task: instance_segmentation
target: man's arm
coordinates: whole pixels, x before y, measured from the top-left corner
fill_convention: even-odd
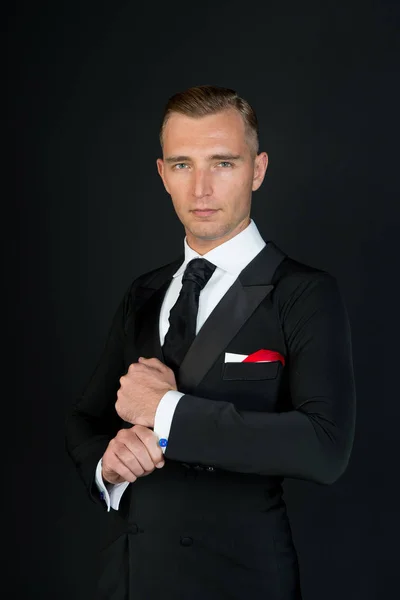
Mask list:
[[[173,391],[168,391],[162,398],[155,414],[154,432],[158,439],[164,438],[168,438],[172,419],[175,408],[179,400],[184,394]],[[106,503],[108,513],[111,508],[118,510],[121,499],[130,482],[126,481],[114,484],[104,481],[102,474],[102,457],[98,462],[95,474],[95,483],[101,499]],[[165,453],[165,448],[161,447],[161,451]]]
[[[186,393],[177,404],[172,421],[169,441],[165,454],[166,458],[182,461],[202,463],[228,470],[254,474],[273,475],[309,480],[323,484],[331,484],[343,473],[348,463],[354,438],[356,401],[352,359],[351,336],[346,309],[335,278],[326,273],[311,280],[304,280],[280,307],[280,317],[287,345],[287,360],[285,368],[289,370],[291,402],[294,410],[278,413],[237,410],[230,401],[216,401]]]
[[[124,347],[125,337],[124,328],[129,309],[132,291],[132,284],[125,293],[114,315],[101,356],[93,373],[83,393],[72,408],[66,420],[66,448],[87,488],[92,499],[97,502],[102,502],[95,480],[96,468],[107,447],[110,440],[123,425],[115,410],[115,403],[119,386],[119,379],[125,373],[124,354]]]

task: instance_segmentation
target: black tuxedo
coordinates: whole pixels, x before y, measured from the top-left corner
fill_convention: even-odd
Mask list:
[[[104,564],[97,598],[119,600],[211,600],[261,598],[272,600],[297,600],[301,598],[297,558],[282,492],[283,477],[299,478],[327,485],[335,481],[347,467],[353,441],[355,418],[355,400],[350,331],[346,310],[334,276],[291,259],[270,241],[242,272],[206,320],[185,357],[177,375],[177,389],[185,394],[176,406],[165,455],[165,466],[129,485],[123,496],[119,510],[105,514],[109,526],[108,539],[102,552]],[[141,356],[163,358],[159,336],[159,317],[162,300],[174,273],[183,261],[183,256],[176,261],[139,277],[130,285],[115,314],[103,354],[85,390],[67,420],[67,447],[94,501],[101,502],[94,480],[95,468],[109,441],[124,424],[114,410],[120,376]],[[260,349],[278,350],[287,362],[252,363],[224,363],[225,352],[250,354]]]

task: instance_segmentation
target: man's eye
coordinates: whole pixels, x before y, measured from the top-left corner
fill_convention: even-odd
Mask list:
[[[232,166],[232,163],[225,161],[223,161],[219,163],[219,165],[223,165],[224,167],[229,166],[229,167]]]
[[[175,164],[173,168],[177,170],[181,170],[180,167],[184,167],[188,166],[184,163],[178,163],[176,164]]]

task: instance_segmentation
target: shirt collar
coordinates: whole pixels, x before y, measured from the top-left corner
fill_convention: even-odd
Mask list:
[[[175,278],[183,273],[189,261],[195,258],[205,258],[218,267],[231,274],[237,276],[242,270],[263,248],[266,244],[253,220],[251,218],[249,225],[237,235],[203,255],[198,254],[188,245],[186,235],[184,239],[184,252],[185,256],[184,261],[173,276]]]

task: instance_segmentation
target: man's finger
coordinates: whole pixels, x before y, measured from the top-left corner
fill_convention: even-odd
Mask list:
[[[158,370],[163,371],[167,368],[165,364],[163,363],[158,359],[154,357],[152,358],[139,357],[138,362],[145,365],[150,367],[155,368]]]
[[[154,432],[146,427],[136,426],[136,424],[133,428],[135,434],[142,442],[145,446],[153,461],[156,466],[160,461],[164,462],[164,455],[159,444],[158,436]]]
[[[111,483],[118,483],[117,479],[115,476],[117,473],[118,478],[122,478],[122,481],[128,481],[132,483],[137,479],[137,475],[131,471],[131,470],[115,452],[108,456],[108,461],[107,467],[103,461],[102,472],[103,478],[107,481]]]

